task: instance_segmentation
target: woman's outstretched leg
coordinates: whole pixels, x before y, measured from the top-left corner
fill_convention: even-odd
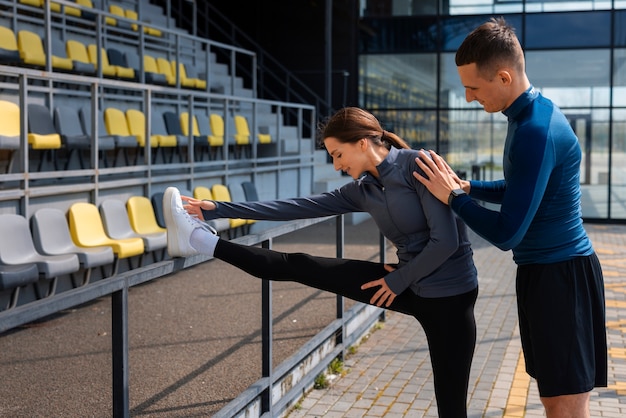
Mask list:
[[[200,253],[218,258],[245,271],[254,276],[266,279],[295,281],[313,287],[340,295],[360,302],[369,303],[376,292],[376,288],[362,290],[361,286],[365,283],[384,277],[387,273],[384,264],[358,260],[318,257],[300,253],[282,253],[267,249],[242,245],[219,239],[215,232],[210,230],[206,224],[190,216],[183,207],[178,190],[172,187],[165,190],[163,204],[168,236],[168,251],[171,257],[188,256]],[[414,294],[409,290],[397,296],[389,308],[403,313],[412,314]]]
[[[215,248],[214,257],[233,265],[256,277],[272,280],[293,281],[367,303],[374,294],[376,289],[361,290],[361,284],[384,277],[387,273],[383,264],[366,261],[312,256],[304,253],[285,253],[258,247],[240,245],[229,241],[220,240]]]

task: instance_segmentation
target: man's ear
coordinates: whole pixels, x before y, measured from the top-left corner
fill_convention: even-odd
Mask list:
[[[512,82],[513,77],[509,69],[502,69],[500,71],[499,69],[497,76],[503,85],[510,85]]]

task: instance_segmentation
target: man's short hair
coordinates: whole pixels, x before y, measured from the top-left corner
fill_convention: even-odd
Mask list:
[[[502,67],[510,67],[519,72],[524,72],[524,58],[522,49],[513,27],[507,24],[502,17],[494,18],[478,27],[467,36],[456,52],[455,63],[459,66],[475,63],[479,71],[484,78],[491,79]]]

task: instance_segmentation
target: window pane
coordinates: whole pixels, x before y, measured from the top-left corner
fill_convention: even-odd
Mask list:
[[[621,109],[613,111],[613,141],[612,152],[611,195],[611,217],[617,219],[626,219],[626,109]]]
[[[379,52],[386,53],[413,53],[417,51],[436,51],[438,38],[437,35],[437,17],[428,17],[388,18],[382,18],[362,19],[360,23],[361,28],[360,33],[360,53],[375,53]]]
[[[570,106],[609,106],[610,66],[610,50],[574,50],[556,51],[549,51],[527,52],[526,58],[527,73],[532,84],[544,92],[550,98],[561,107]]]
[[[437,86],[436,79],[437,71],[435,54],[408,54],[406,55],[361,55],[360,60],[360,68],[359,89],[361,96],[361,102],[368,109],[431,107],[436,107],[436,90]]]
[[[613,92],[613,106],[626,106],[626,49],[614,49],[614,59],[613,82],[614,87]]]
[[[441,154],[455,171],[469,179],[493,180],[503,178],[502,167],[502,153],[506,136],[507,122],[506,117],[500,113],[490,114],[481,109],[479,110],[450,110],[447,126],[448,132],[443,137],[447,139],[447,145],[445,141],[441,150]]]
[[[585,13],[566,13],[532,14],[526,15],[526,28],[524,42],[524,48],[562,48],[575,47],[579,48],[600,46],[601,47],[609,47],[611,43],[610,29],[611,25],[611,12],[587,12]]]
[[[482,16],[458,17],[449,17],[443,18],[441,24],[442,42],[442,47],[444,51],[456,51],[468,34],[477,27],[491,19],[492,15],[480,15]],[[517,36],[521,39],[522,29],[521,16],[517,15],[510,15],[506,17],[506,21],[516,29]]]
[[[435,111],[408,111],[379,111],[374,113],[381,122],[384,129],[395,133],[405,140],[413,149],[436,149],[437,116]]]
[[[523,2],[519,0],[511,1],[501,0],[497,1],[489,0],[449,0],[450,14],[455,15],[464,14],[462,15],[489,14],[517,13],[523,11]]]

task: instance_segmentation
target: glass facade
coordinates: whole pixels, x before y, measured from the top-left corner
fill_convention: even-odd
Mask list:
[[[502,16],[514,27],[525,51],[528,76],[532,84],[562,109],[578,136],[583,156],[581,163],[582,207],[584,219],[592,220],[626,221],[626,1],[446,0],[409,0],[387,1],[364,0],[361,4],[361,30],[359,40],[359,104],[379,117],[386,129],[396,132],[415,148],[437,149],[456,171],[469,178],[492,180],[502,177],[502,152],[507,125],[503,114],[487,114],[478,103],[466,103],[464,89],[460,83],[454,59],[456,49],[470,31],[493,16]]]

